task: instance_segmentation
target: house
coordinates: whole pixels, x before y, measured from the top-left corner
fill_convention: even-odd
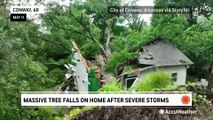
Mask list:
[[[140,82],[143,81],[144,76],[153,72],[157,70],[161,70],[166,72],[170,74],[175,85],[184,85],[186,82],[187,71],[188,67],[194,63],[188,58],[179,50],[177,48],[167,41],[162,39],[158,39],[153,41],[152,41],[145,45],[140,48],[138,57],[135,61],[130,64],[126,66],[122,69],[123,71],[121,74],[121,78],[123,85],[127,88],[134,86]]]
[[[68,70],[68,71],[65,76],[67,80],[74,80],[75,86],[76,86],[76,90],[81,94],[82,93],[87,93],[90,91],[96,91],[99,89],[100,79],[100,72],[99,68],[94,65],[90,62],[84,59],[79,48],[77,46],[75,42],[72,42],[72,47],[73,55],[71,59],[71,63],[69,64],[65,64],[65,66]],[[73,79],[70,79],[71,78]]]

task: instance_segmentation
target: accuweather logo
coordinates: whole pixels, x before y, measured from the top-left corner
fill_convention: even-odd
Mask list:
[[[161,115],[166,114],[173,114],[171,115],[176,114],[195,114],[198,112],[195,110],[184,110],[180,109],[172,110],[164,109],[160,109],[159,112],[159,114],[163,114]]]
[[[159,114],[195,114],[198,112],[194,110],[184,110],[180,109],[172,110],[164,109],[160,109],[159,112]],[[185,95],[181,97],[181,103],[186,105],[190,103],[191,101],[190,97],[187,95]]]

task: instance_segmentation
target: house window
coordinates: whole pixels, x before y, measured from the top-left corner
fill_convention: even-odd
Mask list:
[[[173,82],[176,82],[177,80],[177,73],[172,73],[171,76]]]
[[[127,89],[131,87],[134,82],[136,78],[134,77],[132,78],[126,78],[126,87]]]

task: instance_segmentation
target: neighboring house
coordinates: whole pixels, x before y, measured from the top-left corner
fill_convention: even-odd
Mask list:
[[[161,40],[155,40],[143,46],[142,47],[139,52],[139,55],[135,63],[128,66],[125,66],[121,75],[123,85],[127,88],[134,86],[140,82],[142,82],[144,77],[145,76],[157,70],[162,70],[170,74],[175,85],[183,85],[186,83],[187,69],[190,67],[188,66],[194,64],[191,60],[186,57],[183,53],[170,43],[168,41],[159,39]]]

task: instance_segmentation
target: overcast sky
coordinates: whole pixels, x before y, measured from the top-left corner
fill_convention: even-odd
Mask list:
[[[138,0],[137,5],[138,6],[154,6],[154,0]],[[150,23],[152,14],[142,14],[142,20],[143,18],[145,22]],[[123,4],[130,2],[134,0],[121,0],[125,3]],[[63,0],[68,2],[70,0]],[[81,1],[85,1],[87,0],[83,0]],[[52,0],[48,0],[50,1]]]
[[[138,2],[138,6],[154,6],[154,0],[139,0]],[[143,18],[145,22],[146,21],[148,23],[150,23],[152,14],[142,14],[142,20]]]
[[[154,0],[138,0],[137,5],[138,6],[154,6]],[[145,22],[150,23],[151,21],[152,14],[142,14],[141,20],[142,18]],[[123,0],[124,4],[130,2],[134,0],[132,0]]]
[[[154,6],[154,0],[138,0],[137,5],[138,6]],[[46,3],[50,2],[54,2],[53,1],[55,2],[57,1],[60,3],[58,4],[65,5],[69,5],[70,1],[71,0],[45,0]],[[142,14],[141,19],[142,19],[149,24],[151,21],[152,14]],[[123,0],[124,4],[130,2],[134,0],[132,0]],[[81,0],[84,1],[86,0]]]

